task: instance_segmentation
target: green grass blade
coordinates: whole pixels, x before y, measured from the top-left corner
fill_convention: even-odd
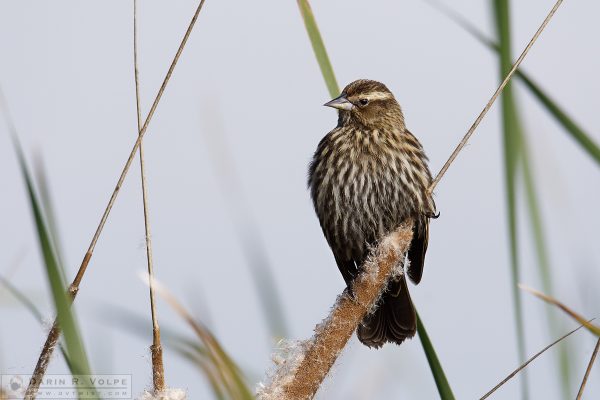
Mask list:
[[[537,262],[544,291],[551,294],[553,293],[552,277],[542,219],[533,176],[529,159],[529,154],[525,135],[521,134],[523,150],[521,156],[522,160],[525,193],[537,258]],[[553,102],[525,72],[517,70],[516,75],[542,103],[558,121],[588,152],[596,160],[600,154],[598,148],[585,132]],[[488,38],[472,24],[453,10],[436,1],[426,0],[433,6],[468,32],[484,45],[500,54],[500,48],[498,44]],[[558,350],[559,357],[558,361],[559,365],[558,371],[562,385],[564,398],[568,397],[571,384],[569,357],[569,342],[563,342]],[[563,330],[551,309],[548,307],[548,321],[551,334],[556,334]]]
[[[13,134],[13,140],[24,182],[25,182],[32,211],[40,247],[42,253],[59,323],[63,332],[67,354],[70,361],[72,375],[89,375],[91,372],[81,336],[70,306],[70,301],[55,252],[38,197],[35,191],[29,171],[27,167],[23,153],[17,138]]]
[[[161,335],[165,348],[172,350],[196,367],[202,374],[206,378],[216,400],[220,400],[233,399],[226,395],[227,391],[226,382],[221,379],[215,364],[211,362],[209,355],[209,351],[202,342],[185,337],[167,326],[161,326]],[[114,307],[103,307],[102,313],[109,323],[119,328],[120,331],[127,330],[136,335],[145,338],[149,337],[147,327],[149,323],[147,318],[119,307]]]
[[[283,309],[283,303],[268,255],[268,247],[265,243],[244,192],[241,178],[238,172],[228,144],[225,138],[225,132],[222,121],[219,117],[220,113],[211,109],[206,115],[205,121],[211,123],[207,127],[205,137],[208,150],[226,206],[234,224],[236,235],[241,246],[245,260],[250,270],[250,274],[271,336],[269,342],[278,341],[282,338],[287,337],[289,332],[286,314]]]
[[[66,277],[64,269],[64,259],[62,255],[62,247],[58,229],[58,225],[50,192],[50,186],[41,155],[38,154],[34,159],[34,173],[35,181],[39,190],[39,197],[43,210],[43,214],[45,215],[50,236],[58,262],[63,279],[66,283]]]
[[[0,110],[3,114],[17,157],[23,180],[26,186],[28,196],[34,219],[37,236],[44,262],[48,280],[51,290],[57,315],[58,322],[62,329],[67,356],[65,358],[70,370],[73,375],[87,375],[91,374],[87,356],[75,318],[74,313],[70,306],[71,302],[66,289],[66,284],[61,271],[63,270],[56,255],[51,234],[48,229],[39,198],[34,188],[32,176],[27,166],[24,155],[18,137],[17,131],[9,112],[8,105],[0,87]]]
[[[227,400],[228,398],[225,394],[225,389],[223,389],[221,383],[218,378],[218,374],[214,370],[210,363],[207,362],[206,359],[193,350],[185,347],[181,347],[177,344],[174,344],[174,349],[181,357],[189,361],[193,365],[201,371],[201,372],[206,378],[213,393],[214,398],[217,400]]]
[[[307,0],[298,0],[297,2],[310,40],[323,77],[327,86],[329,93],[332,98],[336,97],[341,93],[330,61],[313,13],[309,3]]]
[[[309,38],[311,42],[321,69],[322,74],[332,98],[339,95],[340,91],[323,42],[320,34],[313,14],[308,1],[304,0],[298,0],[298,4],[308,32]],[[440,363],[422,322],[417,313],[418,323],[418,332],[423,349],[429,362],[430,367],[439,392],[443,399],[454,399],[453,395]]]
[[[265,315],[272,339],[278,341],[288,336],[288,323],[283,308],[283,304],[270,262],[268,261],[266,247],[261,240],[261,248],[254,248],[254,257],[246,257],[251,268],[252,278],[263,310]],[[246,238],[243,245],[247,248],[248,244],[252,242],[251,238]],[[245,254],[249,254],[253,250],[247,249]],[[253,231],[258,232],[257,228]]]
[[[505,174],[505,182],[510,249],[511,273],[511,287],[513,299],[519,362],[523,363],[526,359],[524,321],[521,294],[518,288],[520,273],[518,250],[517,212],[516,197],[517,175],[519,163],[519,155],[522,150],[520,143],[519,122],[511,85],[508,84],[501,95]],[[494,19],[499,38],[500,50],[500,79],[504,78],[512,66],[509,7],[508,0],[493,0]],[[522,399],[528,399],[528,385],[527,374],[523,373],[521,377]]]
[[[241,370],[227,353],[216,338],[207,327],[192,317],[191,315],[165,287],[157,281],[153,279],[153,285],[156,291],[173,309],[191,327],[206,350],[207,361],[214,365],[215,371],[218,375],[218,379],[223,383],[225,388],[229,394],[229,398],[236,400],[254,400],[254,396],[245,381],[245,379]],[[145,275],[143,279],[149,279]]]
[[[0,284],[5,287],[5,289],[11,293],[15,299],[23,305],[33,316],[40,324],[41,326],[45,326],[44,316],[34,303],[21,291],[16,287],[10,283],[10,281],[3,276],[0,276]],[[68,356],[62,343],[59,343],[59,348],[66,362],[71,370],[71,364]]]
[[[437,355],[419,315],[417,314],[417,331],[423,348],[431,370],[441,399],[444,400],[454,400],[455,398],[452,391]]]
[[[40,311],[30,299],[22,292],[9,282],[10,281],[3,276],[0,276],[0,284],[5,287],[6,290],[12,294],[14,298],[26,308],[34,317],[40,324],[44,324],[44,319],[43,315]]]
[[[517,75],[525,85],[546,108],[549,112],[563,127],[580,146],[600,165],[600,148],[582,128],[571,118],[547,95],[535,84],[529,76],[524,73],[521,73]]]
[[[521,70],[517,70],[516,75],[518,78],[566,131],[596,162],[600,163],[600,147],[595,142],[590,134],[585,132],[557,103],[553,101],[529,75]],[[499,44],[488,38],[476,27],[464,18],[451,9],[442,4],[432,0],[425,0],[430,4],[464,29],[484,45],[500,54],[500,48]]]
[[[543,225],[533,174],[530,163],[527,141],[526,135],[522,135],[522,161],[524,182],[529,218],[536,250],[538,270],[541,279],[544,292],[552,295],[554,290],[551,271]],[[558,372],[563,392],[563,397],[567,399],[570,395],[571,381],[571,371],[569,359],[570,347],[566,341],[558,349]],[[554,335],[563,330],[551,308],[547,308],[547,317],[550,333]]]

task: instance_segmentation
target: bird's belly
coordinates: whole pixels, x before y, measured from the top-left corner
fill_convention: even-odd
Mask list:
[[[367,170],[339,173],[322,183],[320,190],[322,200],[317,207],[320,215],[325,216],[323,228],[330,244],[336,247],[349,258],[356,259],[364,254],[368,247],[402,223],[410,214],[410,202],[400,183],[400,179],[393,171],[382,168],[372,168]]]

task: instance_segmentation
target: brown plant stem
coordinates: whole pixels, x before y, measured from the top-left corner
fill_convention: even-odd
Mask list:
[[[68,289],[71,301],[74,301],[79,289],[82,280],[98,240],[119,192],[148,127],[151,120],[169,81],[205,2],[205,0],[201,0],[190,22],[182,40],[158,92],[142,127],[126,162],[98,226],[94,234],[90,244],[74,279]],[[25,395],[25,400],[34,400],[39,386],[47,368],[53,351],[60,334],[60,328],[56,319],[49,333],[37,363]]]
[[[271,382],[259,391],[258,399],[263,400],[279,399],[294,400],[304,400],[313,398],[330,369],[363,318],[374,309],[390,277],[396,273],[404,273],[397,267],[401,267],[412,238],[412,221],[408,221],[384,238],[372,252],[370,259],[363,265],[363,270],[353,283],[354,300],[345,292],[340,296],[326,320],[316,327],[313,338],[302,344],[303,352],[295,359],[288,359],[280,365]]]
[[[525,48],[508,73],[500,85],[497,89],[455,149],[433,181],[429,188],[429,193],[432,193],[435,188],[450,166],[464,147],[496,100],[497,99],[516,71],[555,13],[564,0],[557,0],[555,4],[546,17]]]
[[[572,334],[576,332],[585,325],[581,325],[562,336],[553,342],[546,346],[513,371],[505,378],[493,388],[481,397],[480,400],[484,400],[488,398],[496,391],[507,382],[528,366],[528,365],[545,352],[552,347],[565,339]]]
[[[528,292],[543,300],[548,303],[553,305],[559,308],[585,327],[596,336],[600,337],[600,326],[591,323],[592,320],[588,320],[584,317],[556,299],[541,292],[537,290],[531,288],[523,284],[518,284],[519,288]]]
[[[160,329],[155,306],[153,260],[151,233],[148,204],[148,191],[143,142],[140,142],[139,148],[141,179],[143,207],[147,264],[148,273],[150,277],[149,288],[150,305],[152,322],[152,328],[153,342],[150,348],[152,361],[153,387],[155,394],[162,392],[165,388],[164,368],[160,335]],[[133,34],[134,76],[138,135],[141,131],[142,125],[142,121],[140,101],[138,58],[137,47],[138,37],[137,14],[137,0],[133,0]]]
[[[592,355],[589,362],[585,373],[577,395],[576,400],[580,400],[582,398],[585,387],[590,373],[593,365],[597,356],[598,352],[600,349],[600,338],[599,338],[592,353]]]
[[[246,385],[241,371],[236,367],[232,360],[219,343],[211,332],[199,321],[194,318],[167,288],[158,281],[154,280],[153,285],[157,294],[163,298],[171,307],[193,330],[204,346],[205,351],[204,356],[208,358],[208,363],[212,364],[213,370],[208,374],[213,376],[222,383],[223,387],[231,399],[244,400],[253,400],[254,397]],[[147,275],[141,274],[140,276],[145,283],[150,284],[151,278]]]

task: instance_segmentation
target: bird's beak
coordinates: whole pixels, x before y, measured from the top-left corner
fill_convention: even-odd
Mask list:
[[[347,99],[344,95],[340,95],[340,96],[324,104],[324,106],[326,106],[342,110],[349,111],[353,109],[354,105],[349,101]]]

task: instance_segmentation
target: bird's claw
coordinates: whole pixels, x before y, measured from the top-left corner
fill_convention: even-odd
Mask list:
[[[351,283],[345,287],[344,292],[352,301],[356,301],[357,300]]]
[[[439,218],[439,217],[441,213],[440,214],[439,210],[437,214],[433,213],[430,213],[426,215],[427,217],[431,219],[435,219]]]

